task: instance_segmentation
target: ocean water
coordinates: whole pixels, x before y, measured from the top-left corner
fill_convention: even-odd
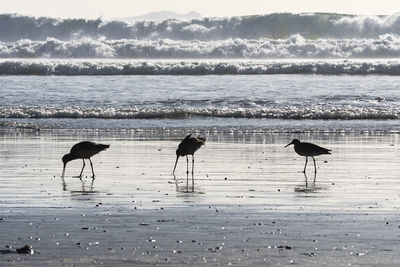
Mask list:
[[[400,81],[397,76],[380,76],[376,75],[362,76],[327,75],[206,75],[202,76],[178,75],[134,75],[132,76],[0,76],[0,86],[3,90],[0,99],[0,118],[4,127],[14,126],[42,128],[143,129],[143,128],[166,129],[190,128],[195,129],[233,130],[302,131],[315,130],[334,131],[363,131],[367,130],[380,131],[400,131],[400,97],[399,93]]]
[[[336,132],[398,132],[400,128],[400,15],[382,16],[357,16],[334,14],[277,14],[224,18],[207,18],[188,21],[168,20],[161,22],[144,21],[132,24],[122,21],[40,18],[5,14],[0,16],[0,128],[63,129],[124,129],[131,130],[154,129],[158,130],[257,131],[305,132],[309,131]]]

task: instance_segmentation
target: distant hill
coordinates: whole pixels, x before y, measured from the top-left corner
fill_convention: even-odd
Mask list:
[[[196,19],[201,19],[202,17],[203,16],[199,13],[194,11],[191,11],[185,14],[179,14],[175,12],[171,11],[160,11],[156,12],[153,12],[138,16],[133,16],[120,19],[128,22],[132,22],[148,20],[155,21],[162,21],[168,19],[189,19],[187,20]]]

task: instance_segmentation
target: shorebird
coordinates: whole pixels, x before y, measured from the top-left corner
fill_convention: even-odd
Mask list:
[[[189,172],[189,162],[188,155],[192,155],[192,175],[194,172],[194,154],[201,146],[205,144],[206,139],[199,136],[197,137],[191,137],[191,133],[183,139],[179,145],[177,151],[176,149],[176,154],[177,156],[173,172],[174,177],[175,179],[175,177],[174,173],[180,156],[186,156],[187,162],[187,175]]]
[[[62,176],[61,177],[63,178],[65,173],[66,165],[69,161],[77,159],[82,159],[83,161],[83,166],[81,171],[78,177],[76,178],[81,178],[85,165],[85,159],[88,159],[90,163],[92,171],[92,177],[94,180],[95,176],[93,169],[93,165],[92,162],[90,158],[93,156],[106,149],[109,148],[110,145],[101,144],[97,144],[93,142],[87,141],[83,141],[72,146],[70,153],[63,156],[62,160],[64,165],[63,166]]]
[[[301,156],[305,156],[306,160],[304,168],[303,173],[306,173],[306,168],[308,161],[308,156],[312,157],[314,163],[315,173],[317,173],[316,164],[314,157],[319,155],[326,154],[331,154],[330,151],[332,150],[324,148],[314,144],[305,142],[301,142],[297,139],[293,139],[289,144],[284,147],[286,147],[293,144],[294,145],[294,149],[297,154]]]

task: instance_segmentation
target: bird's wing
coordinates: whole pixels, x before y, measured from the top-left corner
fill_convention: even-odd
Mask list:
[[[78,152],[83,149],[87,149],[86,148],[91,146],[95,144],[94,143],[89,141],[83,141],[81,142],[80,142],[72,146],[70,153],[72,154],[76,154],[74,153]]]
[[[305,150],[312,152],[317,155],[320,154],[330,154],[330,151],[332,150],[324,148],[315,144],[309,143],[302,143],[302,146],[303,144]]]
[[[186,136],[181,142],[178,146],[178,147],[182,147],[183,146],[187,143],[190,142],[191,136],[191,134],[190,134]]]
[[[191,146],[195,148],[195,150],[198,150],[203,144],[204,146],[205,140],[201,138],[191,138],[190,137],[189,142],[191,145]]]

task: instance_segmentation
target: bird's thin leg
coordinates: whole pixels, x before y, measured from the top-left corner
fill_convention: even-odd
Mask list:
[[[187,175],[189,172],[189,160],[187,155],[186,154],[187,164]]]
[[[194,154],[192,154],[192,192],[194,192],[194,161],[195,163],[194,158]]]
[[[194,172],[194,154],[192,154],[192,176]]]
[[[96,178],[95,177],[94,171],[93,168],[93,164],[90,158],[89,157],[90,166],[91,164],[92,175],[92,179]]]
[[[82,178],[82,174],[85,167],[85,161],[86,160],[82,159],[83,161],[83,165],[80,173],[77,177],[76,175],[75,178]]]
[[[308,178],[306,174],[307,173],[304,173],[305,181],[306,189],[308,186]]]
[[[63,188],[64,192],[66,190],[66,186],[65,179],[64,178],[66,165],[64,163],[62,174],[61,176]]]
[[[187,194],[189,191],[188,186],[189,176],[189,172],[187,172],[187,181],[186,190]]]
[[[194,192],[194,173],[192,173],[192,192]]]
[[[312,158],[314,163],[315,175],[317,172],[315,159],[312,155]]]
[[[306,155],[306,160],[304,168],[303,173],[306,173],[306,167],[308,162],[308,158]]]

